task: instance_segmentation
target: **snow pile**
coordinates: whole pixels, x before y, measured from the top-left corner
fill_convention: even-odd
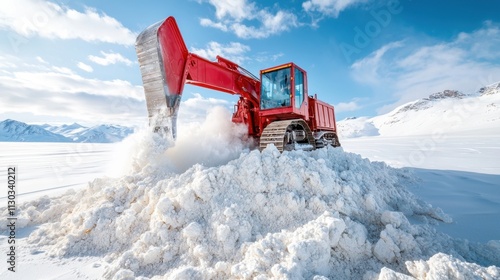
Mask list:
[[[40,224],[39,228],[30,235],[29,242],[55,256],[104,256],[108,264],[106,278],[131,279],[139,277],[173,279],[327,279],[393,279],[413,276],[419,278],[447,275],[470,276],[494,279],[500,277],[500,270],[492,265],[500,265],[498,244],[479,245],[453,239],[437,232],[425,224],[441,221],[450,222],[450,218],[439,210],[417,199],[404,187],[414,178],[405,171],[391,168],[383,163],[373,163],[354,154],[346,153],[341,149],[326,148],[310,152],[296,151],[280,154],[273,145],[262,151],[247,151],[245,141],[238,139],[238,128],[218,124],[221,111],[214,111],[197,131],[186,132],[185,137],[179,136],[179,143],[163,152],[171,144],[146,133],[129,143],[137,149],[130,154],[133,159],[129,174],[116,179],[108,178],[96,179],[84,190],[57,198],[44,198],[21,205],[18,222],[22,226]],[[238,150],[222,151],[224,145],[236,145]],[[182,142],[205,143],[199,148]],[[198,160],[205,163],[186,168],[190,163]],[[231,160],[237,151],[240,156]]]
[[[421,261],[423,260],[407,262],[406,265],[411,274],[416,277],[422,279],[500,279],[500,270],[496,267],[492,266],[488,267],[482,267],[476,264],[465,262],[451,256],[440,253],[435,255],[427,261]]]

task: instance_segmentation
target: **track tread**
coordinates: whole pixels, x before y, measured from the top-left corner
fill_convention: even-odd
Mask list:
[[[270,144],[274,144],[277,149],[282,153],[284,149],[284,137],[287,129],[290,125],[299,124],[303,127],[306,132],[307,138],[310,145],[315,149],[315,140],[311,131],[309,127],[305,121],[301,119],[294,119],[290,120],[276,121],[270,124],[264,129],[260,139],[259,149],[261,151],[266,148]]]

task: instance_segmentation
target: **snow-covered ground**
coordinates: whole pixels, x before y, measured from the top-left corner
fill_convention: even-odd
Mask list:
[[[433,94],[426,98],[407,103],[386,114],[370,118],[364,117],[352,118],[339,122],[340,132],[344,137],[342,143],[346,151],[357,153],[374,161],[383,161],[395,167],[405,167],[411,169],[421,180],[417,187],[410,189],[431,204],[438,205],[454,218],[454,223],[441,225],[440,230],[453,236],[481,242],[500,238],[500,225],[497,221],[500,211],[500,138],[500,82],[480,89],[477,94],[466,95],[456,91],[448,90]],[[474,230],[482,225],[488,225],[488,230]],[[467,203],[461,200],[467,198]]]
[[[438,229],[454,237],[465,238],[471,241],[486,242],[495,239],[500,239],[500,224],[497,219],[500,215],[500,134],[488,130],[476,132],[478,134],[462,133],[445,134],[438,140],[429,135],[394,137],[369,137],[346,139],[341,143],[345,151],[357,153],[373,161],[383,161],[395,167],[408,167],[421,181],[417,184],[410,187],[411,191],[433,205],[440,207],[454,219],[452,224],[440,224]]]
[[[18,188],[18,202],[23,202],[44,195],[49,195],[60,194],[68,189],[76,187],[84,187],[94,178],[103,176],[110,170],[109,163],[113,154],[113,144],[81,143],[42,143],[4,142],[0,144],[0,159],[2,170],[6,170],[7,166],[17,166]],[[6,205],[7,191],[0,193],[0,205]],[[6,176],[2,179],[5,184]]]
[[[476,129],[428,131],[406,136],[389,136],[384,132],[377,136],[341,139],[342,149],[327,148],[309,152],[297,151],[280,154],[273,146],[261,152],[247,149],[250,145],[240,138],[245,130],[230,124],[230,112],[217,108],[210,113],[204,123],[181,128],[175,147],[146,132],[137,133],[119,145],[95,145],[85,152],[78,151],[74,143],[59,143],[49,148],[44,144],[0,143],[2,166],[15,164],[19,167],[16,274],[7,270],[9,263],[0,261],[0,279],[33,279],[34,275],[52,279],[146,278],[165,279],[413,279],[500,279],[500,225],[496,218],[500,213],[500,135],[497,123],[493,121]],[[57,197],[34,198],[34,194],[49,194],[73,184],[80,187]],[[63,177],[66,182],[59,182],[51,166],[58,163],[69,168]],[[8,252],[6,231],[0,239],[1,250]],[[74,155],[82,165],[63,163]],[[99,178],[86,185],[82,183],[95,177]],[[7,204],[4,194],[0,207]]]

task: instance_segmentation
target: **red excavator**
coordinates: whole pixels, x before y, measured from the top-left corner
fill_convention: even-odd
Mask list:
[[[165,20],[152,25],[141,33],[136,40],[136,48],[142,76],[150,124],[155,131],[175,139],[177,115],[183,90],[185,84],[191,84],[231,94],[236,94],[241,97],[235,106],[235,111],[232,118],[232,122],[245,124],[248,128],[248,135],[258,141],[261,150],[272,143],[281,151],[298,149],[311,150],[329,145],[336,147],[340,145],[337,134],[334,107],[313,97],[308,95],[307,72],[292,62],[265,69],[260,71],[260,79],[230,60],[217,56],[217,61],[210,61],[188,51],[174,17],[170,17]]]

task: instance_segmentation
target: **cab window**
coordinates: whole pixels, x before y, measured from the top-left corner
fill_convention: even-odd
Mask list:
[[[303,72],[298,69],[295,69],[295,95],[295,106],[296,108],[300,108],[304,100],[304,76]]]
[[[261,93],[261,109],[269,109],[290,106],[291,104],[291,67],[285,68],[268,72],[262,74]]]

